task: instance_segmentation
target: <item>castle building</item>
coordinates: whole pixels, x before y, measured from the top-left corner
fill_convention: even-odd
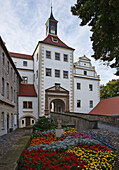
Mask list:
[[[20,83],[18,97],[18,105],[19,123],[19,127],[23,127],[34,124],[40,116],[47,115],[51,112],[64,112],[89,113],[98,103],[100,101],[99,86],[100,79],[90,61],[86,56],[79,57],[78,61],[74,63],[74,49],[70,47],[60,40],[57,34],[57,27],[58,21],[54,18],[53,13],[51,7],[51,13],[46,23],[46,38],[38,43],[33,53],[33,55],[29,55],[16,53],[11,52],[10,55],[13,61],[16,66],[17,70],[22,78],[22,82]]]

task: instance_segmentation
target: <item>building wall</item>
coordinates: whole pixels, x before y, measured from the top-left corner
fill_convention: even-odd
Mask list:
[[[20,58],[12,57],[14,63],[15,63],[17,70],[18,68],[19,73],[21,76],[22,77],[28,77],[28,83],[26,84],[33,84],[33,60]],[[27,61],[27,66],[23,66],[23,61]]]
[[[39,114],[44,114],[45,106],[45,90],[55,85],[55,83],[60,83],[60,86],[64,88],[69,91],[70,101],[69,105],[70,107],[70,111],[73,111],[73,99],[72,101],[73,95],[73,58],[73,54],[72,50],[64,49],[66,48],[55,47],[53,46],[40,44],[39,49],[39,60],[40,58],[39,65],[39,95]],[[51,77],[47,76],[46,75],[46,68],[51,68]],[[60,78],[56,78],[55,75],[55,69],[60,70]],[[47,59],[46,56],[46,50],[49,51],[51,51],[51,59]],[[55,52],[60,53],[60,61],[55,60]],[[68,62],[64,62],[63,59],[63,54],[67,54],[68,56]],[[68,79],[63,78],[63,71],[68,71]],[[35,65],[35,62],[34,63]]]
[[[8,132],[12,127],[13,129],[17,128],[17,126],[16,121],[14,124],[14,115],[17,115],[18,113],[17,96],[19,88],[19,77],[7,55],[6,51],[4,49],[3,51],[2,43],[0,46],[0,136],[7,133],[7,115],[9,115],[9,123]],[[1,125],[2,113],[4,113],[4,126],[2,129]],[[4,80],[4,96],[2,93],[2,77]],[[13,128],[11,125],[11,114],[13,114]],[[4,65],[2,61],[2,56],[4,53]],[[7,91],[7,82],[9,85],[9,91]],[[9,70],[8,67],[8,61],[9,63]]]
[[[36,120],[38,119],[38,98],[36,97],[20,97],[20,95],[18,99],[19,109],[19,127],[25,127],[26,126],[25,117],[31,117],[32,119],[30,120],[31,122],[33,118],[36,122]],[[32,109],[24,109],[23,106],[23,101],[32,101]],[[24,120],[24,124],[22,124],[22,120]]]

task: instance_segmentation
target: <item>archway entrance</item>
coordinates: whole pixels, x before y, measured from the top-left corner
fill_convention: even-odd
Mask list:
[[[60,86],[60,84],[54,84],[56,85],[50,88],[45,90],[45,114],[47,115],[51,112],[69,112],[69,91],[68,91]]]
[[[51,101],[50,106],[50,112],[56,112],[60,113],[65,111],[65,105],[64,101],[63,101],[60,99],[55,99]]]

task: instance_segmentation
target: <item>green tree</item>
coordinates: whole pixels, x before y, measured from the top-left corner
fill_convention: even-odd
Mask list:
[[[119,96],[119,80],[112,79],[112,80],[108,82],[105,86],[103,85],[100,86],[100,97],[101,99],[105,99],[110,97]]]
[[[82,26],[86,25],[91,26],[92,35],[91,38],[94,53],[92,56],[93,58],[102,60],[102,61],[108,65],[113,68],[116,68],[117,70],[115,74],[119,76],[119,0],[77,0],[77,2],[73,7],[72,5],[71,10],[72,14],[77,16],[82,20],[80,25]]]

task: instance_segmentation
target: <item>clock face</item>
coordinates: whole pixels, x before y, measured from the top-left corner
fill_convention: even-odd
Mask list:
[[[53,25],[51,25],[51,33],[55,34],[55,26]]]

